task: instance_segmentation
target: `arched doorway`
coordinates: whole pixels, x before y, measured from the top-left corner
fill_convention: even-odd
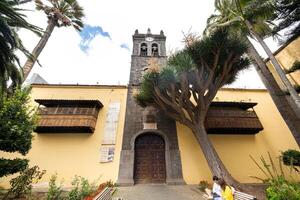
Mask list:
[[[150,133],[146,133],[148,134],[143,134],[137,137],[135,141],[135,149],[134,172],[134,180],[136,184],[141,183],[166,183],[166,172],[165,149],[165,143],[164,139],[160,136],[156,134]]]

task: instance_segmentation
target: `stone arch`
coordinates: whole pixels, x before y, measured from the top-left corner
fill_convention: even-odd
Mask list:
[[[147,56],[148,54],[148,44],[144,42],[143,41],[140,45],[140,49],[139,47],[140,52],[140,56]]]
[[[134,150],[135,142],[136,138],[141,135],[149,133],[147,134],[155,134],[160,136],[164,139],[165,143],[166,151],[169,150],[170,146],[170,141],[169,139],[165,133],[159,130],[149,129],[144,130],[140,131],[132,136],[130,144],[131,144],[131,150]]]
[[[172,179],[171,176],[172,178],[171,172],[172,174],[171,164],[170,145],[170,141],[166,134],[163,132],[159,130],[150,129],[146,129],[146,130],[139,131],[139,132],[133,135],[130,142],[130,146],[131,150],[129,150],[133,153],[133,157],[132,168],[134,163],[135,157],[134,153],[135,151],[135,142],[138,137],[145,134],[154,134],[159,136],[163,138],[165,143],[165,159],[166,177],[166,183],[170,183]],[[134,178],[134,168],[132,171],[132,182]]]
[[[158,57],[159,55],[159,45],[158,44],[154,42],[154,43],[151,44],[151,56]]]

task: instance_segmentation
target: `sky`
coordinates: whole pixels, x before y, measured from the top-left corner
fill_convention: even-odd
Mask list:
[[[78,0],[79,4],[84,8],[85,18],[83,19],[85,26],[81,34],[71,27],[55,28],[46,46],[40,56],[39,60],[42,66],[35,64],[31,74],[36,73],[40,74],[48,83],[59,84],[89,84],[93,85],[97,84],[124,85],[128,84],[131,58],[132,48],[132,36],[137,28],[140,33],[145,33],[149,27],[152,33],[158,34],[162,29],[167,37],[166,47],[168,52],[173,52],[183,48],[182,38],[184,33],[189,31],[201,33],[205,27],[207,18],[213,13],[214,9],[212,0],[208,1],[190,0],[180,1],[171,1],[153,0],[149,1],[137,0],[111,0],[107,1],[97,0]],[[264,88],[255,70],[251,68],[248,70],[241,72],[237,81],[230,87],[249,88]],[[27,3],[26,8],[30,11],[26,11],[28,21],[43,28],[47,27],[47,19],[44,13],[40,11],[35,11],[34,3]],[[39,38],[31,32],[24,30],[20,30],[20,36],[28,50],[32,50],[38,42]],[[279,47],[271,40],[267,40],[272,51]],[[20,54],[21,63],[25,63],[26,58]],[[262,52],[261,48],[257,49]]]

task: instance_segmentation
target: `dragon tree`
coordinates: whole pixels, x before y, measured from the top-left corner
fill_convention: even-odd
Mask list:
[[[198,39],[189,40],[184,49],[169,57],[167,65],[159,68],[155,67],[149,69],[144,75],[139,92],[134,96],[139,105],[144,107],[151,106],[162,110],[169,116],[178,122],[190,128],[197,140],[204,154],[212,174],[225,179],[225,181],[240,188],[240,184],[234,179],[226,168],[208,137],[204,124],[207,112],[212,101],[221,87],[234,81],[240,71],[249,67],[250,61],[244,56],[248,49],[246,44],[239,38],[233,35],[229,35],[227,31],[220,30]]]

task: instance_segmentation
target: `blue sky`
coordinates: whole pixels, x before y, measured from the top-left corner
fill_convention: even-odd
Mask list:
[[[98,35],[105,37],[111,40],[111,37],[109,33],[103,30],[104,29],[100,26],[93,26],[86,24],[85,24],[83,29],[82,30],[79,34],[80,34],[81,40],[79,45],[80,49],[86,53],[87,53],[90,47],[90,44],[93,39]]]
[[[85,26],[83,30],[80,34],[71,27],[56,27],[42,53],[38,58],[43,67],[35,65],[32,73],[39,73],[44,79],[50,83],[107,84],[120,84],[124,85],[128,84],[131,60],[132,36],[137,28],[140,33],[146,33],[147,29],[151,28],[151,33],[158,34],[162,29],[167,37],[166,48],[168,53],[180,50],[183,46],[182,42],[183,32],[187,32],[191,29],[193,32],[202,33],[206,25],[206,19],[214,12],[214,6],[213,1],[185,0],[186,1],[171,1],[152,0],[146,3],[139,0],[130,0],[126,1],[114,0],[105,1],[93,0],[78,0],[79,4],[84,8],[85,18],[83,19]],[[236,87],[257,88],[264,87],[254,70],[249,70],[242,73],[242,75],[235,84]],[[35,11],[34,1],[26,4],[27,7],[28,21],[43,28],[47,27],[47,17],[43,12]],[[23,42],[27,49],[31,51],[39,41],[39,38],[31,32],[21,31],[21,35]],[[25,63],[26,57],[21,58],[21,63]]]

